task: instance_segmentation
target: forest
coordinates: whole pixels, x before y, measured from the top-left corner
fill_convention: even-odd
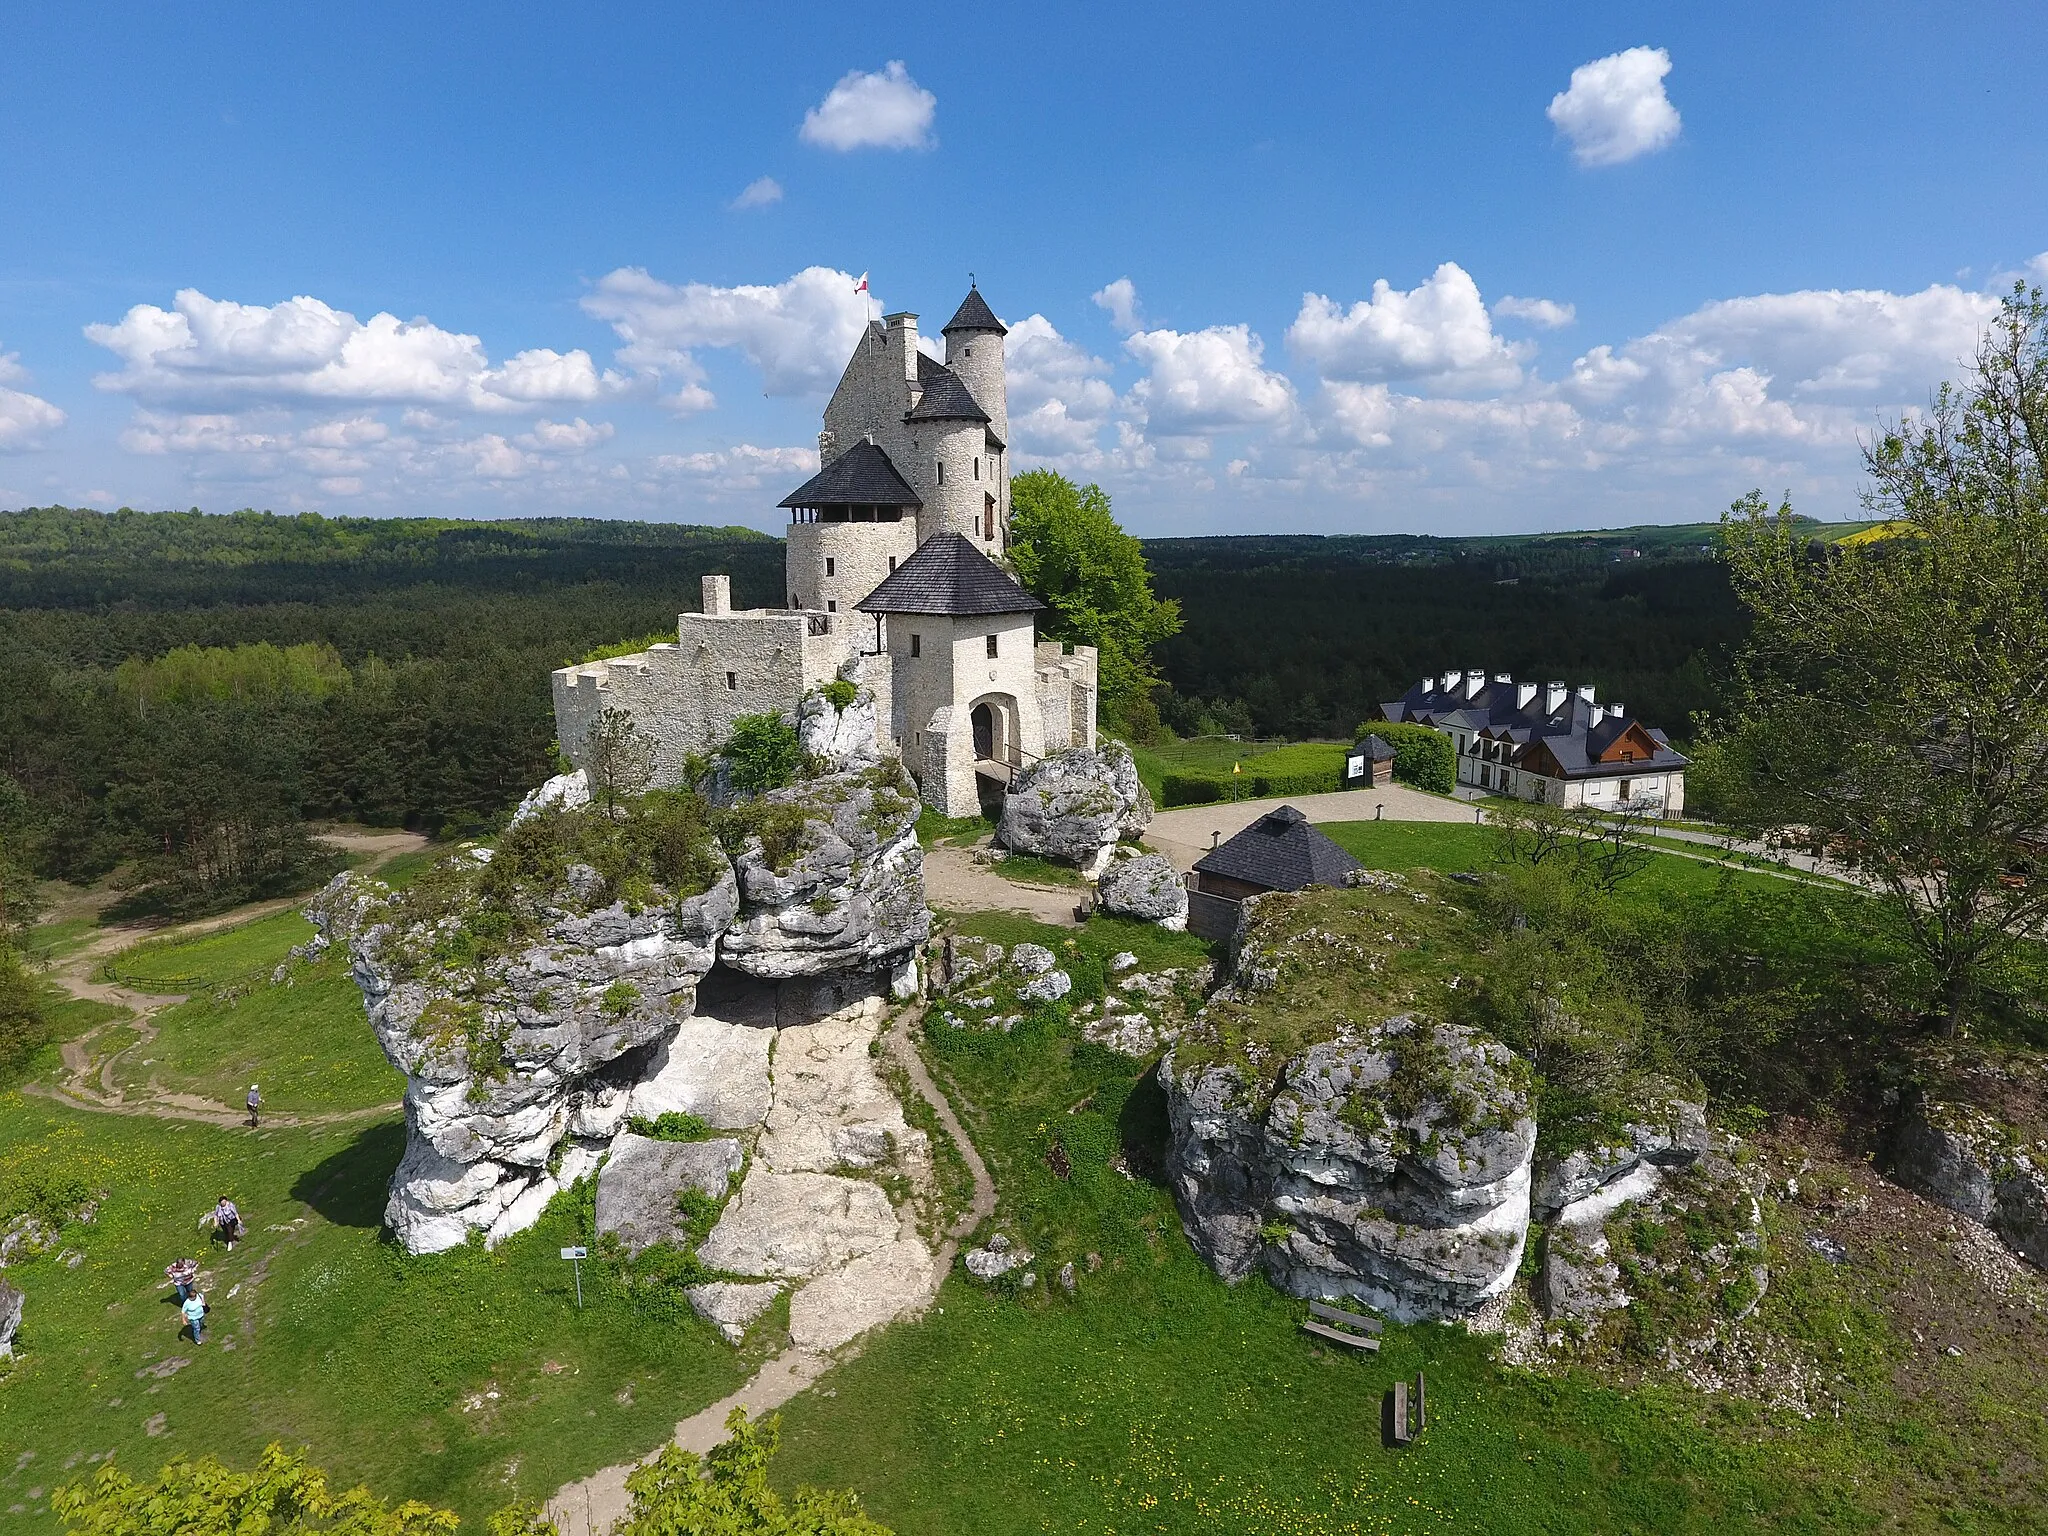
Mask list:
[[[510,522],[42,509],[0,514],[0,789],[19,809],[6,819],[11,856],[43,875],[87,880],[123,868],[133,910],[197,911],[302,882],[319,862],[303,823],[327,817],[453,833],[489,825],[554,768],[550,670],[621,639],[661,631],[697,602],[701,574],[730,571],[740,607],[775,602],[781,588],[781,541],[749,530],[572,518]],[[1593,682],[1684,740],[1692,713],[1711,705],[1718,659],[1743,624],[1714,551],[1716,530],[1696,527],[1518,539],[1278,537],[1147,540],[1158,595],[1179,600],[1185,627],[1162,650],[1161,718],[1179,733],[1341,737],[1427,671],[1469,666]]]

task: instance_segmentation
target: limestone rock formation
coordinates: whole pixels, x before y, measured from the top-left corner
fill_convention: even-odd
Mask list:
[[[737,1345],[743,1341],[746,1329],[772,1306],[783,1287],[777,1282],[721,1282],[703,1283],[687,1288],[685,1294],[697,1315],[714,1324],[729,1343]]]
[[[14,1341],[24,1314],[25,1298],[21,1291],[4,1282],[0,1282],[0,1358],[10,1358],[14,1351]]]
[[[822,689],[806,694],[799,708],[797,726],[800,743],[806,755],[839,771],[869,768],[882,761],[875,694],[869,688],[858,688],[852,701],[842,708],[835,705]]]
[[[1709,1137],[1704,1104],[1674,1093],[1656,1096],[1652,1110],[1625,1127],[1617,1139],[1584,1147],[1543,1165],[1537,1172],[1531,1210],[1535,1220],[1550,1224],[1570,1214],[1573,1207],[1638,1174],[1640,1169],[1663,1170],[1690,1166],[1708,1149]],[[1655,1184],[1654,1177],[1638,1183]]]
[[[1128,749],[1116,741],[1106,741],[1097,749],[1072,748],[1027,767],[1011,785],[995,837],[1006,848],[1076,866],[1092,876],[1102,869],[1119,840],[1137,837],[1150,822],[1155,811]]]
[[[1925,1099],[1908,1110],[1895,1135],[1892,1151],[1893,1176],[1901,1183],[1945,1207],[1989,1227],[2007,1247],[2037,1266],[2048,1268],[2048,1140],[2030,1140],[2021,1129],[1975,1106]]]
[[[691,1142],[657,1140],[627,1131],[616,1137],[599,1174],[595,1202],[595,1224],[599,1233],[617,1233],[629,1253],[635,1254],[656,1243],[674,1243],[687,1234],[687,1225],[678,1201],[686,1190],[720,1200],[745,1160],[740,1141],[730,1137]]]
[[[1134,854],[1128,857],[1113,856],[1098,878],[1096,898],[1099,909],[1108,914],[1131,917],[1155,923],[1172,931],[1184,931],[1189,907],[1187,891],[1179,871],[1161,854]]]
[[[1464,1027],[1403,1015],[1311,1045],[1282,1065],[1270,1100],[1236,1062],[1181,1064],[1170,1049],[1160,1068],[1172,1130],[1169,1172],[1191,1242],[1225,1279],[1239,1280],[1260,1264],[1276,1286],[1298,1296],[1355,1297],[1402,1320],[1467,1316],[1509,1285],[1525,1244],[1535,1131],[1522,1064],[1507,1048]]]
[[[718,940],[738,906],[735,877],[724,868],[709,889],[681,900],[655,890],[649,903],[603,900],[602,883],[587,866],[569,865],[559,886],[516,895],[531,937],[493,948],[489,935],[513,922],[493,915],[470,887],[487,862],[475,849],[435,874],[441,905],[394,900],[383,886],[344,873],[307,910],[330,939],[345,935],[371,1024],[388,1058],[407,1074],[408,1146],[393,1185],[385,1218],[409,1251],[432,1252],[455,1246],[477,1229],[494,1241],[530,1223],[558,1185],[546,1167],[586,1100],[603,1095],[602,1068],[666,1037],[694,1008],[697,981],[711,969]]]
[[[743,909],[720,945],[724,961],[747,974],[770,980],[900,966],[928,937],[930,917],[924,898],[921,851],[914,833],[921,805],[899,764],[892,760],[867,769],[840,772],[771,792],[753,804],[756,828],[735,858]]]
[[[554,776],[524,796],[507,824],[516,825],[545,809],[556,808],[573,811],[590,803],[589,781],[583,769],[575,769],[568,773]]]

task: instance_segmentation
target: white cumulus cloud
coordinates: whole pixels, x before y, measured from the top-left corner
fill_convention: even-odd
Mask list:
[[[1263,367],[1263,342],[1244,324],[1215,326],[1187,334],[1165,329],[1137,332],[1126,339],[1126,350],[1148,370],[1130,391],[1130,405],[1151,437],[1193,437],[1228,428],[1278,425],[1288,420],[1295,411],[1295,389],[1284,375]]]
[[[41,397],[9,386],[27,381],[26,370],[21,367],[17,354],[0,353],[0,452],[19,451],[39,447],[44,438],[64,423],[67,413]]]
[[[785,192],[780,183],[771,176],[762,176],[747,185],[728,206],[735,210],[746,210],[766,207],[782,201]]]
[[[1120,277],[1091,295],[1094,303],[1108,312],[1113,325],[1119,332],[1127,334],[1140,328],[1138,297],[1134,283],[1127,277]]]
[[[624,344],[617,357],[626,366],[681,379],[684,386],[674,404],[680,410],[704,409],[713,402],[694,348],[729,348],[739,351],[761,372],[765,393],[778,396],[810,394],[834,384],[868,323],[866,298],[854,292],[854,277],[836,269],[813,266],[780,283],[723,287],[697,282],[676,285],[657,279],[642,268],[620,268],[602,278],[582,303],[586,312],[611,324]]]
[[[85,335],[120,358],[121,370],[96,377],[98,387],[160,404],[250,401],[280,403],[341,401],[411,403],[474,411],[515,411],[539,404],[592,401],[624,385],[615,374],[600,374],[586,351],[525,350],[493,369],[478,337],[379,312],[366,322],[311,297],[299,296],[267,307],[213,299],[192,288],[176,293],[171,310],[138,303],[118,323],[87,325]]]
[[[1553,97],[1546,115],[1572,145],[1575,159],[1584,166],[1609,166],[1623,163],[1668,146],[1680,133],[1681,117],[1666,93],[1664,79],[1673,65],[1666,49],[1639,46],[1583,64],[1572,72],[1568,89]]]
[[[841,152],[865,148],[909,149],[926,148],[935,143],[931,131],[936,109],[936,96],[916,84],[902,61],[894,59],[879,72],[850,71],[835,84],[821,103],[806,113],[799,135],[805,142]]]
[[[1524,298],[1506,294],[1493,304],[1492,311],[1496,316],[1520,320],[1544,329],[1556,329],[1571,325],[1577,316],[1573,304],[1541,298]]]
[[[1291,351],[1313,364],[1325,378],[1367,381],[1424,378],[1458,382],[1469,386],[1513,384],[1520,376],[1520,362],[1514,350],[1496,335],[1475,281],[1455,262],[1443,262],[1426,281],[1407,291],[1393,289],[1385,279],[1375,281],[1371,298],[1346,307],[1320,294],[1307,293],[1286,337]]]
[[[1083,460],[1095,450],[1099,432],[1112,418],[1118,399],[1109,381],[1112,365],[1062,336],[1045,316],[1035,313],[1011,327],[1006,344],[1006,388],[1014,447],[1022,452],[1065,461]]]
[[[514,440],[519,446],[541,452],[568,453],[582,453],[613,437],[615,430],[609,422],[591,423],[579,416],[566,423],[553,422],[544,418],[536,421],[528,432]]]

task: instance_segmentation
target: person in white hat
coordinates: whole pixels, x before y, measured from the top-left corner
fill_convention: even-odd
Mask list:
[[[249,1128],[254,1129],[258,1127],[259,1113],[263,1101],[257,1084],[252,1084],[247,1094],[246,1105],[249,1116]]]

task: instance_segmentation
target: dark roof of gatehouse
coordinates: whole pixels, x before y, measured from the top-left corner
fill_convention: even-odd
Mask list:
[[[1305,815],[1289,804],[1268,813],[1197,861],[1194,870],[1279,891],[1296,891],[1311,885],[1342,885],[1345,875],[1362,867],[1359,861],[1306,821]]]
[[[1361,752],[1375,762],[1390,761],[1397,756],[1394,748],[1375,732],[1362,737],[1352,748],[1352,752]]]
[[[1038,610],[1044,606],[983,554],[963,535],[948,531],[928,539],[856,607],[862,612],[965,616],[1022,613]]]
[[[958,330],[975,331],[987,331],[1007,335],[1007,328],[995,317],[976,287],[971,285],[970,291],[951,320],[941,330],[942,335]]]
[[[977,421],[987,425],[991,418],[977,403],[964,381],[950,369],[939,367],[923,383],[923,392],[918,402],[905,416],[908,421],[953,419]]]
[[[884,450],[874,443],[863,441],[836,458],[818,474],[777,504],[782,507],[875,506],[921,508],[921,499],[899,474]]]

